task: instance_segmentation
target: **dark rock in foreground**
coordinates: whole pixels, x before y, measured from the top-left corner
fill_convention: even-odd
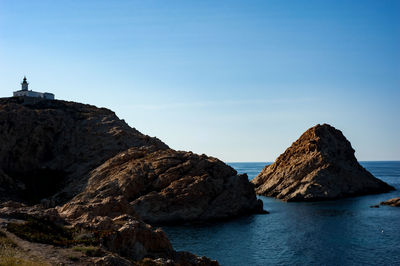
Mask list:
[[[395,198],[379,203],[382,205],[387,205],[395,207],[400,207],[400,196],[399,198]]]
[[[393,187],[376,178],[359,164],[354,155],[354,151],[350,143],[344,136],[342,132],[327,124],[317,125],[309,129],[281,155],[278,158],[273,164],[265,167],[262,171],[252,182],[255,186],[257,194],[274,197],[286,201],[314,201],[334,199],[346,197],[387,192],[393,190]]]
[[[106,216],[100,217],[98,216],[82,225],[71,219],[72,225],[65,226],[66,222],[60,217],[55,209],[43,209],[40,205],[28,206],[15,202],[9,201],[0,204],[0,243],[5,243],[4,237],[8,236],[13,242],[12,246],[15,251],[0,245],[0,253],[6,251],[16,259],[27,257],[40,261],[47,262],[53,265],[206,265],[218,265],[218,263],[205,257],[200,257],[187,252],[177,252],[173,250],[172,246],[165,233],[160,229],[156,229],[134,217],[129,215],[123,215],[112,218]],[[25,250],[22,255],[21,246]]]

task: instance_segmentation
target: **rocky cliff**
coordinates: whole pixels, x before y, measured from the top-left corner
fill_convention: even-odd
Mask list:
[[[159,140],[142,134],[135,129],[128,126],[124,121],[119,119],[112,111],[94,106],[62,101],[41,101],[35,104],[24,104],[24,98],[2,98],[0,102],[0,176],[1,186],[0,197],[26,200],[32,202],[58,194],[57,198],[60,202],[68,200],[84,188],[90,171],[108,159],[122,151],[132,147],[154,146],[158,149],[168,149],[166,145]]]
[[[72,208],[110,198],[129,203],[117,215],[122,215],[131,208],[149,222],[169,222],[207,220],[232,217],[247,213],[262,212],[262,204],[255,196],[252,186],[243,175],[238,176],[235,170],[218,160],[204,155],[200,156],[193,153],[173,150],[159,140],[142,134],[119,119],[112,111],[88,105],[62,101],[43,101],[33,104],[24,104],[21,98],[0,99],[0,172],[4,199],[19,199],[27,203],[41,202],[50,206],[68,203],[62,209],[63,213]]]
[[[377,193],[387,192],[395,189],[384,182],[376,178],[359,164],[354,155],[354,151],[350,143],[344,136],[342,132],[327,124],[317,125],[309,129],[281,155],[277,159],[273,164],[265,167],[262,171],[252,182],[255,186],[257,194],[274,197],[287,201],[312,201],[333,199],[345,197]]]
[[[240,215],[263,212],[261,201],[256,199],[254,190],[246,175],[237,175],[236,171],[217,159],[187,152],[173,150],[159,140],[142,134],[122,121],[110,110],[82,104],[55,100],[51,101],[28,102],[21,98],[2,98],[0,102],[0,201],[0,217],[19,218],[43,216],[47,219],[92,232],[103,231],[107,233],[101,240],[106,250],[135,261],[147,258],[157,260],[164,265],[214,265],[215,262],[186,253],[178,253],[173,250],[166,236],[162,231],[145,224],[142,220],[151,223],[172,223],[206,221],[231,218]]]

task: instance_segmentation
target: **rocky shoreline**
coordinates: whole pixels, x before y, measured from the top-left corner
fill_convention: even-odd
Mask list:
[[[4,250],[16,254],[22,259],[48,262],[52,264],[77,265],[218,265],[217,261],[189,253],[175,251],[165,233],[155,225],[166,224],[200,223],[226,220],[246,215],[267,213],[256,194],[274,197],[287,201],[315,201],[390,191],[394,188],[373,176],[357,162],[351,145],[340,131],[328,125],[318,125],[308,130],[271,165],[265,167],[259,175],[250,183],[246,174],[239,174],[231,167],[216,158],[172,149],[160,140],[143,134],[128,125],[111,111],[104,108],[64,101],[41,101],[28,103],[19,97],[0,99],[0,226],[0,243],[6,243],[0,250],[0,260]],[[380,203],[399,207],[399,198]]]
[[[158,139],[144,135],[121,120],[110,110],[77,103],[61,101],[43,101],[27,104],[20,98],[0,99],[0,159],[1,163],[0,174],[0,217],[2,221],[2,230],[13,239],[25,238],[34,243],[37,239],[32,238],[33,225],[39,228],[35,234],[39,236],[39,243],[54,245],[50,240],[56,235],[47,233],[43,228],[55,228],[67,236],[64,248],[57,249],[60,254],[81,243],[82,234],[88,236],[87,241],[94,244],[100,255],[94,259],[84,254],[74,264],[89,262],[99,265],[134,265],[144,263],[155,265],[219,265],[215,261],[186,252],[175,252],[164,232],[147,224],[202,222],[233,218],[238,216],[265,212],[261,201],[257,199],[253,187],[246,175],[238,175],[236,171],[216,158],[171,149]],[[11,233],[10,228],[20,228]]]

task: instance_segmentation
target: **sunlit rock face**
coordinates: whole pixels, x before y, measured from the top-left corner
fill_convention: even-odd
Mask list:
[[[254,190],[246,175],[237,175],[236,171],[216,158],[171,149],[159,150],[149,147],[131,148],[119,154],[92,171],[86,189],[61,208],[62,213],[69,217],[78,217],[89,210],[107,213],[111,215],[118,215],[122,213],[134,213],[147,222],[155,224],[164,223],[196,222],[230,218],[246,214],[263,212],[261,201],[256,199]],[[107,203],[112,199],[112,204]]]
[[[262,171],[252,182],[255,185],[256,193],[261,195],[274,197],[286,201],[314,201],[334,199],[345,197],[386,192],[387,192],[395,189],[382,181],[376,178],[369,172],[360,165],[354,155],[354,150],[349,142],[340,131],[329,125],[324,124],[322,125],[317,125],[309,129],[282,154],[278,158],[273,164],[265,167]]]

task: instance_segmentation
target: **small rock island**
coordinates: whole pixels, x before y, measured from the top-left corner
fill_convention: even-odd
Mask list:
[[[400,207],[400,197],[396,197],[398,198],[394,198],[380,203],[382,205],[386,205],[396,207]]]
[[[315,201],[335,199],[346,197],[389,192],[395,188],[376,178],[359,164],[353,152],[355,152],[350,143],[340,131],[327,124],[319,124],[309,129],[282,154],[277,159],[274,163],[265,167],[252,182],[255,185],[256,193],[260,195],[275,197],[285,201]]]

